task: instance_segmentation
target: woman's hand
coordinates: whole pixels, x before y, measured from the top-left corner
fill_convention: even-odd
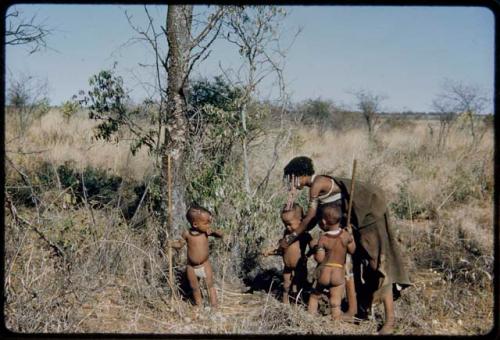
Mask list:
[[[285,250],[286,249],[288,248],[289,244],[288,245],[287,241],[285,237],[283,238],[279,241],[279,247]]]

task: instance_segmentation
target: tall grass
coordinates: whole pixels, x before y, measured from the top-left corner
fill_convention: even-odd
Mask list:
[[[133,158],[130,152],[130,144],[126,133],[124,132],[121,140],[114,143],[110,143],[100,140],[94,140],[93,128],[97,125],[95,121],[89,120],[84,112],[79,112],[69,120],[65,119],[59,111],[54,109],[33,123],[22,138],[17,138],[17,129],[13,121],[7,119],[6,126],[6,147],[9,157],[13,157],[24,165],[27,170],[33,170],[37,161],[48,161],[57,166],[67,161],[73,161],[78,168],[82,169],[88,166],[105,169],[111,173],[121,177],[139,180],[152,173],[153,166],[146,150],[140,150]],[[31,157],[25,157],[23,153],[30,153]]]
[[[96,125],[81,112],[67,120],[55,109],[34,123],[22,137],[17,133],[15,120],[6,117],[6,155],[16,167],[6,164],[6,186],[24,186],[19,170],[36,186],[40,204],[32,206],[15,202],[17,214],[30,224],[13,219],[9,207],[5,206],[5,287],[7,328],[20,332],[86,332],[149,329],[155,332],[327,333],[368,333],[375,330],[375,322],[354,326],[325,326],[325,319],[309,317],[300,305],[283,308],[271,293],[279,289],[281,264],[279,258],[263,259],[257,255],[262,249],[275,244],[283,233],[279,212],[287,195],[281,181],[283,168],[292,157],[306,155],[313,159],[317,173],[350,177],[353,158],[358,160],[357,178],[383,187],[392,216],[395,233],[401,244],[414,286],[404,292],[396,307],[399,334],[448,334],[453,326],[458,334],[486,333],[492,325],[493,219],[493,131],[485,130],[479,144],[471,146],[467,130],[456,129],[451,132],[445,149],[439,149],[429,127],[434,121],[412,121],[407,124],[386,125],[378,131],[375,141],[370,141],[365,130],[358,128],[345,131],[327,130],[321,134],[290,124],[277,151],[274,147],[278,131],[270,130],[252,144],[250,151],[251,187],[255,190],[269,172],[269,184],[249,198],[244,192],[241,164],[238,160],[238,145],[234,146],[235,156],[206,196],[200,197],[200,203],[215,212],[215,227],[224,231],[226,240],[211,242],[211,258],[215,270],[217,287],[252,285],[267,275],[274,281],[273,290],[266,286],[252,296],[261,308],[233,314],[214,314],[199,322],[201,328],[195,329],[190,305],[187,299],[171,303],[165,255],[158,243],[159,223],[153,214],[154,206],[146,198],[142,205],[134,206],[144,223],[136,223],[123,213],[122,204],[135,190],[126,183],[144,183],[154,175],[152,163],[145,149],[131,156],[125,132],[118,143],[109,143],[93,140],[92,128]],[[38,174],[42,164],[52,164],[54,169],[71,160],[76,169],[99,168],[124,179],[114,200],[96,207],[91,202],[73,203],[67,199],[68,190],[55,184],[42,186]],[[113,315],[114,325],[100,322],[105,305],[98,298],[111,292],[120,312]],[[176,255],[180,280],[186,254],[182,251]],[[138,314],[150,319],[150,328],[139,328]],[[196,174],[199,164],[187,164],[186,174]],[[307,198],[305,189],[298,198],[304,209]],[[52,183],[58,183],[55,172],[47,171]],[[64,255],[54,255],[52,245],[59,247]],[[383,312],[377,307],[377,319]]]

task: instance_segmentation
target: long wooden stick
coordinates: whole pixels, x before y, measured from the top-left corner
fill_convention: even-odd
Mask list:
[[[168,201],[168,231],[169,231],[168,235],[170,240],[172,237],[172,226],[173,222],[172,215],[172,191],[171,160],[171,156],[167,154],[167,179]],[[168,250],[169,272],[169,279],[172,289],[174,288],[173,269],[172,250],[172,246],[169,241]],[[173,289],[172,294],[172,298],[175,293]]]
[[[351,215],[352,207],[354,192],[355,175],[356,167],[356,159],[354,159],[353,162],[352,175],[351,180],[351,184],[349,196],[348,212],[347,223],[347,227],[350,228]]]

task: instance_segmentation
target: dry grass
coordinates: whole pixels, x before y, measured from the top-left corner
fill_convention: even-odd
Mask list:
[[[280,282],[278,275],[271,291],[267,288],[249,293],[236,274],[245,263],[240,254],[244,250],[251,253],[277,242],[282,233],[278,212],[286,194],[281,184],[282,168],[290,158],[306,154],[314,159],[317,172],[350,177],[352,158],[358,159],[358,178],[382,186],[391,207],[396,236],[400,241],[415,286],[406,290],[396,304],[397,334],[485,334],[491,329],[493,322],[493,290],[492,286],[493,252],[493,132],[486,131],[479,144],[471,149],[466,130],[453,129],[445,150],[437,150],[428,126],[437,122],[415,121],[410,127],[400,126],[380,130],[376,144],[370,144],[365,131],[359,129],[334,133],[328,130],[320,137],[292,125],[288,143],[282,145],[266,192],[252,200],[249,212],[241,194],[243,188],[239,178],[230,179],[221,187],[219,200],[212,204],[219,211],[215,221],[228,235],[225,244],[215,241],[211,246],[220,303],[218,311],[197,310],[185,299],[171,302],[165,262],[157,241],[158,225],[152,219],[140,228],[132,228],[115,206],[90,211],[86,206],[63,208],[63,193],[56,187],[42,194],[43,210],[18,206],[18,214],[30,222],[32,226],[13,221],[7,206],[5,212],[5,258],[6,326],[16,332],[55,332],[270,334],[372,334],[383,316],[382,306],[375,307],[375,319],[356,325],[330,322],[328,315],[311,317],[300,304],[285,306],[276,299]],[[114,144],[91,140],[93,123],[80,114],[66,122],[57,111],[52,111],[33,124],[25,136],[18,136],[14,120],[7,118],[6,141],[7,156],[28,175],[44,160],[57,165],[72,159],[80,169],[88,165],[103,168],[114,174],[139,181],[151,174],[152,166],[146,152],[142,151],[132,158],[127,141]],[[251,151],[252,184],[257,185],[265,175],[271,164],[275,134],[269,132]],[[266,271],[280,272],[282,264],[278,258],[264,260],[254,256],[249,272],[239,274],[254,276]],[[53,254],[47,242],[58,245],[65,253],[62,257]],[[8,165],[6,182],[12,181],[19,175]],[[183,251],[178,258],[182,272],[185,255]],[[49,240],[42,240],[32,227],[36,227]],[[250,225],[250,232],[244,233],[243,220]]]
[[[41,159],[48,161],[57,166],[71,160],[81,169],[87,166],[105,169],[111,173],[129,179],[139,180],[152,173],[153,169],[152,163],[145,149],[140,150],[133,158],[130,152],[130,144],[125,133],[123,135],[123,141],[112,143],[93,139],[93,129],[97,123],[85,117],[85,112],[80,112],[70,120],[65,120],[60,112],[53,109],[32,125],[24,136],[18,139],[18,133],[15,126],[6,130],[6,147],[8,156],[13,158],[27,170],[32,170],[36,164]],[[16,152],[32,153],[32,157],[21,157]],[[13,124],[13,120],[7,119],[6,125]]]

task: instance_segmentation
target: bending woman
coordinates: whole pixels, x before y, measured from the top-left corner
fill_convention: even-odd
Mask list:
[[[353,259],[354,280],[358,298],[358,316],[366,318],[373,302],[379,300],[383,301],[385,312],[385,322],[378,334],[391,334],[394,327],[394,311],[393,302],[395,298],[399,297],[399,291],[411,284],[391,228],[385,199],[380,188],[365,183],[355,182],[351,219],[353,233],[357,246]],[[296,157],[290,161],[284,169],[284,176],[288,183],[291,191],[287,204],[292,204],[295,197],[295,190],[309,187],[309,204],[306,216],[295,232],[280,241],[280,245],[285,248],[300,234],[306,230],[310,230],[316,225],[318,208],[319,204],[340,204],[345,216],[347,212],[347,205],[350,193],[351,180],[347,179],[314,174],[314,167],[311,159],[307,157]]]

